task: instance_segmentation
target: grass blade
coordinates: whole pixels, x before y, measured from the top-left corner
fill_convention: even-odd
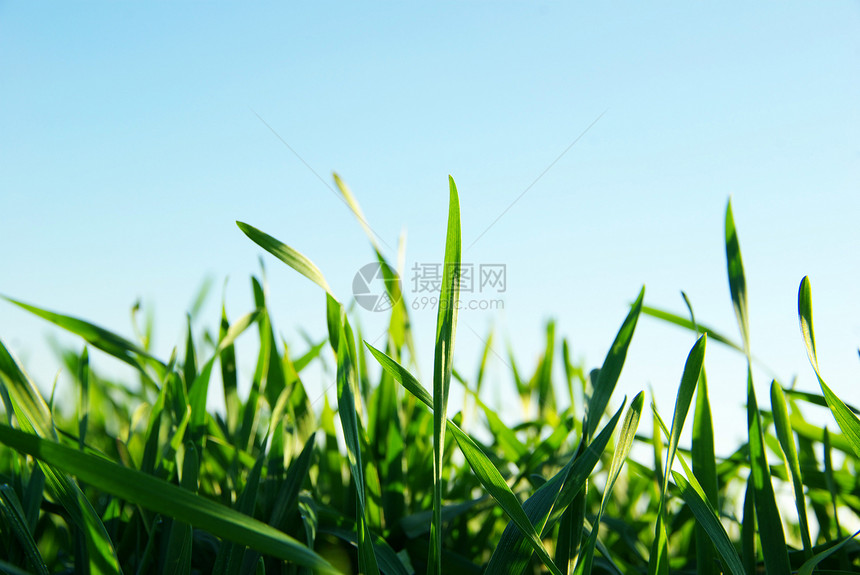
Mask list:
[[[332,293],[320,270],[306,257],[297,251],[269,235],[245,223],[236,221],[238,227],[253,241],[265,250],[324,289],[328,294]]]
[[[809,358],[818,380],[828,406],[842,431],[849,442],[856,455],[860,458],[860,420],[836,395],[825,382],[820,374],[815,344],[812,317],[811,286],[808,277],[804,277],[799,288],[798,301],[798,312],[800,320],[802,334]]]
[[[250,517],[164,481],[114,463],[102,458],[75,450],[55,442],[42,439],[34,435],[0,425],[0,441],[8,446],[76,476],[98,489],[161,514],[205,529],[215,535],[288,561],[293,561],[324,573],[337,573],[327,561],[294,539]]]
[[[575,571],[576,575],[591,573],[594,553],[598,538],[600,521],[605,510],[608,499],[618,478],[623,465],[626,460],[633,443],[638,426],[644,399],[642,392],[636,395],[626,414],[620,434],[619,441],[612,460],[606,485],[601,498],[600,508],[594,521],[591,533],[579,557]]]
[[[791,572],[782,522],[776,502],[769,468],[766,458],[762,426],[751,375],[748,371],[748,417],[750,464],[751,469],[749,481],[753,483],[755,509],[765,566],[768,573],[773,575]]]
[[[698,523],[708,534],[729,572],[733,575],[745,575],[744,567],[725,529],[722,525],[716,512],[707,499],[706,495],[692,472],[680,458],[685,468],[689,482],[678,472],[672,472],[676,484],[679,488],[682,497],[693,513]]]
[[[810,534],[800,465],[788,414],[786,400],[781,386],[774,380],[771,385],[771,405],[775,430],[781,447],[786,459],[792,482],[795,498],[795,502],[798,513],[801,535],[805,559],[811,558],[812,552],[812,546]]]
[[[599,372],[599,377],[595,385],[593,395],[587,405],[586,426],[585,437],[589,439],[593,436],[607,406],[619,378],[627,353],[642,307],[645,290],[644,285],[618,332]]]
[[[731,199],[727,206],[725,221],[725,236],[728,278],[733,305],[742,337],[744,350],[748,357],[750,356],[748,310],[745,277],[738,238],[731,207]]]
[[[434,478],[433,511],[428,572],[441,575],[442,571],[442,509],[443,505],[442,462],[444,439],[447,417],[447,404],[451,378],[454,340],[459,302],[459,293],[461,253],[461,236],[459,202],[456,185],[449,175],[449,213],[442,282],[437,319],[433,384],[434,450]]]

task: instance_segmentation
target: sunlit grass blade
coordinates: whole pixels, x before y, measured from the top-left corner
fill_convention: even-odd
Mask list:
[[[787,463],[792,482],[795,498],[795,502],[798,513],[801,536],[805,558],[810,559],[812,552],[812,545],[811,541],[800,465],[788,414],[786,400],[781,386],[774,380],[771,385],[771,406],[774,422],[775,431]]]
[[[618,443],[610,465],[609,474],[601,499],[600,507],[594,520],[591,533],[579,557],[575,571],[575,575],[591,574],[595,547],[598,540],[600,521],[605,511],[607,502],[617,481],[623,465],[626,460],[633,443],[638,426],[644,398],[641,391],[633,400],[623,422]]]
[[[743,348],[746,354],[750,356],[748,309],[745,277],[738,238],[731,207],[731,200],[729,200],[726,211],[725,222],[725,238],[728,276],[732,300],[743,342]]]
[[[265,233],[243,222],[236,222],[238,226],[251,240],[286,264],[306,277],[321,287],[328,293],[332,293],[320,270],[306,257],[297,251]]]
[[[599,378],[594,384],[594,390],[591,398],[587,405],[585,438],[589,439],[593,436],[608,404],[620,376],[642,307],[645,291],[644,285],[640,292],[617,334],[599,372]]]
[[[441,514],[443,503],[442,463],[444,439],[447,416],[447,405],[453,361],[453,351],[459,302],[461,251],[461,235],[459,201],[456,185],[449,175],[449,209],[442,283],[438,307],[433,382],[434,449],[434,480],[433,503],[434,516],[431,530],[428,572],[441,575],[442,571],[441,557],[442,551],[442,518]]]
[[[52,441],[45,440],[31,434],[0,425],[0,441],[10,447],[73,475],[92,486],[105,492],[156,512],[204,529],[219,537],[245,545],[261,552],[306,566],[324,573],[337,573],[327,561],[294,539],[246,515],[159,479],[116,464],[103,458],[78,451]]]
[[[755,509],[765,566],[769,574],[787,573],[791,571],[781,517],[777,506],[770,472],[766,457],[761,419],[757,404],[752,378],[752,374],[748,371],[748,418],[750,465],[750,479],[753,483]]]
[[[160,371],[159,375],[163,374],[165,368],[164,364],[144,350],[130,341],[112,332],[81,319],[53,312],[4,296],[0,296],[15,305],[64,329],[81,337],[91,345],[128,364],[137,369],[144,377],[144,381],[151,383],[149,376],[146,372],[142,359],[146,360]]]
[[[745,570],[732,543],[715,510],[708,501],[706,495],[696,479],[692,471],[688,469],[682,459],[689,482],[680,473],[673,471],[672,473],[681,495],[685,502],[689,506],[697,521],[707,533],[720,556],[724,564],[732,575],[744,575]]]
[[[671,312],[648,306],[642,306],[642,314],[688,329],[698,334],[703,333],[707,333],[709,339],[718,342],[738,351],[743,353],[743,346],[710,327],[697,322],[694,324],[691,320]]]
[[[820,374],[814,336],[812,314],[811,289],[808,277],[804,277],[799,288],[798,299],[798,312],[800,319],[801,329],[808,356],[819,382],[821,388],[828,405],[841,430],[849,441],[856,455],[860,458],[860,420],[836,395],[825,382]]]

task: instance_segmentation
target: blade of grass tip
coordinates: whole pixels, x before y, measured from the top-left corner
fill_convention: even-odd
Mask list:
[[[733,305],[742,337],[744,350],[748,357],[750,356],[749,339],[749,330],[746,285],[744,272],[739,243],[731,206],[731,200],[728,201],[725,220],[725,237],[728,277]]]
[[[436,329],[433,386],[434,437],[434,467],[433,520],[431,531],[428,573],[442,574],[442,517],[441,513],[443,504],[442,464],[445,424],[447,417],[447,404],[452,368],[453,350],[459,302],[459,293],[461,253],[461,231],[458,193],[453,178],[449,176],[449,209],[444,262],[444,272],[440,295]]]
[[[469,465],[487,491],[499,504],[502,509],[517,527],[550,571],[558,575],[558,571],[545,548],[531,520],[501,474],[471,437],[460,429],[454,422],[446,419],[447,428],[452,433]],[[387,373],[429,408],[433,409],[433,398],[411,373],[387,355],[365,342],[366,346]]]
[[[580,554],[575,571],[576,575],[591,573],[595,547],[598,539],[600,521],[605,511],[606,505],[625,461],[632,446],[638,426],[644,399],[643,393],[639,392],[635,397],[625,416],[622,426],[618,443],[610,465],[609,475],[601,499],[601,503],[590,534],[582,553]]]
[[[823,551],[816,554],[812,557],[804,562],[798,570],[797,575],[811,575],[818,564],[829,556],[843,548],[843,546],[855,539],[860,534],[859,530],[852,535],[848,536],[839,543]]]
[[[644,285],[618,332],[599,372],[599,377],[594,387],[594,391],[587,405],[585,437],[589,440],[594,434],[606,408],[620,376],[642,307],[645,291]]]
[[[776,502],[769,468],[766,458],[761,420],[753,385],[751,373],[748,369],[748,413],[750,472],[753,481],[755,510],[765,566],[768,573],[773,574],[791,573],[791,571],[782,522]]]
[[[788,414],[786,399],[781,386],[773,379],[771,386],[771,404],[775,430],[781,447],[787,461],[794,492],[805,559],[809,560],[812,556],[812,547],[800,465]]]
[[[649,564],[649,574],[667,574],[669,569],[669,560],[668,539],[665,529],[665,510],[669,475],[671,471],[684,423],[696,388],[699,380],[703,364],[707,340],[707,335],[703,334],[696,342],[688,355],[677,394],[671,430],[669,436],[669,443],[658,511],[658,516]]]
[[[110,461],[0,424],[0,441],[19,452],[29,455],[75,476],[95,488],[160,514],[204,528],[213,535],[251,547],[261,552],[333,575],[338,573],[327,561],[296,540],[246,515],[175,485]]]
[[[803,278],[798,292],[798,311],[802,334],[810,362],[815,372],[827,404],[843,433],[850,443],[856,455],[860,458],[860,420],[837,396],[825,382],[820,374],[814,337],[812,314],[811,288],[808,276]]]
[[[251,240],[274,256],[321,287],[328,293],[332,293],[320,270],[304,255],[269,235],[243,222],[236,222],[241,231],[247,235]]]

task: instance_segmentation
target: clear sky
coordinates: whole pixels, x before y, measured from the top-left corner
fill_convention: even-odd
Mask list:
[[[349,184],[383,243],[394,248],[403,229],[407,235],[407,265],[440,263],[444,248],[448,173],[460,190],[465,262],[506,265],[504,312],[463,311],[455,351],[456,367],[471,377],[491,324],[499,331],[486,389],[491,403],[511,393],[504,342],[509,339],[522,369],[533,370],[549,317],[589,368],[599,366],[631,302],[645,283],[647,304],[683,312],[682,289],[690,296],[699,320],[737,338],[725,271],[723,218],[731,194],[748,279],[752,349],[787,384],[797,374],[800,389],[818,390],[802,346],[796,314],[796,290],[804,274],[811,278],[822,373],[846,402],[859,403],[860,291],[860,5],[856,2],[798,3],[593,3],[468,1],[435,3],[75,3],[0,2],[0,293],[82,317],[131,337],[129,309],[137,298],[156,310],[157,351],[166,358],[182,336],[184,315],[204,277],[215,279],[212,298],[195,325],[215,325],[224,279],[228,312],[234,318],[252,309],[248,275],[259,272],[258,250],[233,223],[244,220],[300,250],[317,264],[342,300],[350,299],[354,274],[373,257],[363,232],[331,188],[334,170]],[[652,386],[661,412],[668,416],[693,335],[642,318],[615,398]],[[324,298],[317,287],[269,257],[265,259],[277,329],[296,351],[303,351],[302,329],[317,339],[325,335]],[[49,389],[58,366],[45,342],[50,338],[79,345],[46,324],[0,301],[0,337],[20,357],[43,389]],[[724,448],[744,436],[745,362],[712,342],[706,359]],[[431,371],[435,310],[415,310],[413,314],[424,376]],[[362,311],[359,318],[371,341],[384,325],[379,315]],[[322,390],[332,377],[309,374],[308,387]],[[772,376],[756,372],[761,404]],[[116,370],[115,362],[96,358],[97,365]],[[407,274],[406,297],[416,300]]]

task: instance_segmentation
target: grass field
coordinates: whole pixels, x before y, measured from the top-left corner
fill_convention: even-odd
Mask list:
[[[222,312],[217,329],[196,340],[190,327],[184,348],[163,359],[151,354],[147,327],[134,342],[82,320],[6,297],[7,301],[81,337],[81,351],[65,350],[62,360],[76,381],[76,406],[61,406],[45,396],[0,342],[0,392],[3,402],[0,444],[0,573],[266,573],[469,574],[476,573],[821,574],[860,572],[860,546],[846,527],[860,521],[860,422],[857,409],[838,399],[819,373],[813,328],[811,283],[803,277],[798,292],[798,337],[804,340],[820,388],[807,393],[772,382],[769,397],[756,397],[750,367],[746,384],[748,440],[727,457],[715,457],[714,436],[721,423],[712,420],[704,362],[707,346],[730,346],[751,361],[744,270],[730,203],[727,209],[725,235],[728,279],[741,338],[722,335],[699,323],[691,307],[686,318],[646,306],[642,287],[599,366],[577,365],[549,323],[543,357],[529,371],[511,361],[510,394],[523,404],[523,421],[510,427],[480,397],[490,338],[474,378],[454,369],[461,234],[458,192],[451,179],[448,224],[444,247],[445,275],[439,300],[432,381],[418,381],[411,372],[415,356],[408,306],[395,282],[386,282],[393,302],[387,334],[376,347],[363,341],[356,321],[309,259],[249,223],[237,223],[249,240],[326,291],[328,338],[298,353],[285,346],[268,311],[264,281],[252,277],[255,309],[235,319]],[[642,393],[626,398],[613,397],[638,320],[645,313],[690,331],[691,348],[685,364],[677,366],[678,386],[673,412],[659,413]],[[337,402],[312,405],[302,378],[306,368],[316,361],[336,365]],[[256,367],[246,395],[236,367],[237,347],[248,330],[259,332]],[[135,369],[136,381],[114,382],[89,367],[90,353],[110,355]],[[206,412],[209,385],[221,374],[224,412]],[[809,423],[803,413],[810,405],[827,407],[832,415],[826,429]],[[451,385],[462,385],[467,400],[459,412],[447,404]],[[335,180],[361,224],[367,224],[347,187]],[[684,427],[692,430],[691,446],[679,442]],[[558,365],[565,381],[552,381]],[[633,448],[646,459],[628,457]]]

